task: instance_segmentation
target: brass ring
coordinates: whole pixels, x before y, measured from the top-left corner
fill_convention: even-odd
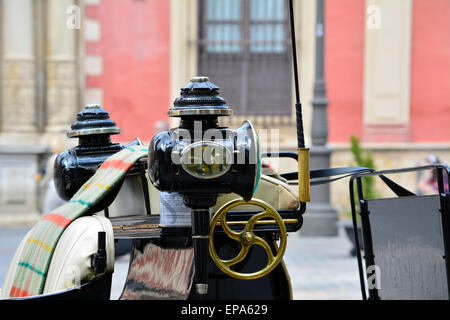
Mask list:
[[[277,265],[281,262],[286,249],[287,241],[287,231],[283,220],[277,211],[270,205],[262,200],[254,199],[246,202],[241,199],[237,199],[229,202],[224,205],[216,212],[211,221],[210,226],[210,234],[209,251],[212,259],[220,270],[231,277],[243,280],[247,280],[260,278],[268,274],[275,269]],[[268,264],[262,269],[252,273],[242,273],[231,270],[231,266],[241,262],[246,256],[251,246],[258,245],[265,249],[268,259]],[[240,232],[236,232],[231,230],[226,221],[226,214],[231,208],[244,204],[251,204],[261,208],[265,211],[256,214],[249,219],[245,225],[244,229]],[[241,250],[235,258],[228,260],[223,260],[218,257],[214,247],[214,234],[215,228],[218,223],[221,225],[226,235],[233,240],[238,241],[241,245]],[[253,229],[259,220],[265,218],[272,218],[279,227],[280,237],[280,247],[275,257],[271,248],[267,242],[262,238],[253,234]]]

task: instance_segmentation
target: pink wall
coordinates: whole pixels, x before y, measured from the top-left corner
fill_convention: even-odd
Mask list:
[[[411,86],[411,131],[413,142],[450,142],[450,1],[446,0],[414,0],[412,47]]]
[[[349,137],[354,134],[361,137],[362,131],[363,87],[364,30],[365,0],[326,0],[325,26],[326,30],[325,67],[325,73],[327,88],[327,94],[329,102],[328,110],[329,122],[329,142],[349,142]]]
[[[103,72],[101,76],[87,76],[86,87],[103,87],[105,107],[124,132],[114,140],[125,142],[137,137],[145,141],[151,139],[155,122],[160,119],[167,119],[166,113],[171,104],[169,100],[170,14],[169,1],[151,0],[142,1],[122,0],[103,0],[99,6],[86,6],[86,16],[101,22],[101,42],[86,42],[86,54],[101,55],[103,59]],[[411,142],[450,142],[450,2],[446,0],[414,0],[411,78]],[[325,75],[327,83],[329,126],[329,142],[348,142],[351,134],[362,136],[364,40],[365,16],[365,0],[326,0],[326,30]]]
[[[126,0],[103,0],[98,7],[87,7],[86,16],[101,22],[101,40],[97,43],[86,43],[86,54],[102,55],[103,61],[103,72],[101,76],[88,76],[86,80],[86,87],[103,87],[103,105],[110,115],[122,129],[122,134],[112,137],[116,141],[126,142],[138,137],[145,141],[150,140],[154,134],[153,128],[156,120],[167,119],[166,112],[170,106],[169,95],[169,58],[170,54],[169,1],[151,0],[142,1]]]
[[[413,10],[411,80],[411,90],[410,103],[411,113],[410,126],[411,142],[450,142],[450,0],[415,0]],[[350,134],[356,134],[362,137],[363,83],[365,4],[364,0],[326,0],[326,75],[329,103],[328,111],[330,128],[329,135],[329,142],[347,142]],[[396,132],[385,132],[384,139],[377,142],[391,142]]]
[[[363,73],[364,43],[364,0],[327,0],[325,16],[325,47],[325,72],[328,100],[329,142],[348,142],[351,135],[361,136],[362,130]]]

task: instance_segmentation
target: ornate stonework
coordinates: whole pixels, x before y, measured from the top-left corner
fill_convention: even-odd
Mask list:
[[[73,60],[55,60],[57,59],[47,61],[47,83],[46,116],[46,132],[57,133],[62,133],[67,131],[73,121],[78,109],[77,78],[77,63]]]
[[[2,72],[3,91],[2,94],[2,131],[6,133],[11,132],[23,132],[25,133],[36,132],[37,128],[37,124],[35,104],[35,72],[33,60],[5,60],[3,61]]]

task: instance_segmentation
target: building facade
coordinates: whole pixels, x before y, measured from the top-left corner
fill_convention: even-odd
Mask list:
[[[66,138],[65,133],[84,104],[101,103],[123,131],[113,139],[124,143],[138,137],[148,144],[160,120],[176,125],[166,114],[181,88],[192,76],[206,75],[221,88],[221,94],[236,114],[225,125],[237,126],[245,119],[251,119],[258,129],[275,129],[278,150],[296,150],[295,98],[287,1],[269,0],[0,0],[1,18],[0,188],[0,217],[35,217],[39,211],[40,190],[34,177],[49,155],[67,148],[77,143]],[[300,80],[300,95],[303,106],[307,146],[311,144],[316,48],[315,44],[317,32],[325,36],[324,63],[328,121],[327,145],[332,149],[331,167],[352,165],[349,138],[355,134],[372,153],[377,170],[419,165],[429,154],[435,154],[444,162],[450,162],[450,28],[450,2],[446,0],[325,0],[325,22],[323,27],[316,25],[316,0],[294,0],[294,5]],[[331,202],[342,213],[348,204],[347,180],[331,184]],[[399,182],[415,189],[416,177],[399,178]]]

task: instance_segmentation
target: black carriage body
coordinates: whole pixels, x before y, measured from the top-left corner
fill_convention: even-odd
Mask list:
[[[195,271],[195,264],[193,260],[193,247],[189,228],[178,229],[176,233],[160,235],[153,238],[137,239],[133,240],[130,262],[130,270],[121,296],[121,300],[152,300],[156,299],[167,300],[292,300],[292,292],[289,275],[283,263],[279,264],[270,274],[262,278],[251,280],[241,280],[229,277],[219,270],[211,259],[208,264],[208,292],[205,296],[197,294],[191,277]],[[240,272],[251,272],[262,268],[267,262],[266,254],[262,248],[254,247],[250,251],[246,259],[235,269]],[[223,257],[234,257],[240,250],[239,246],[230,241],[224,234],[216,236],[215,241],[216,247]],[[263,232],[258,234],[268,242],[275,253],[277,249],[272,233]],[[187,265],[180,274],[179,265]],[[161,270],[157,275],[154,270]],[[146,265],[142,265],[142,261],[146,261]],[[186,286],[180,286],[180,283]]]

